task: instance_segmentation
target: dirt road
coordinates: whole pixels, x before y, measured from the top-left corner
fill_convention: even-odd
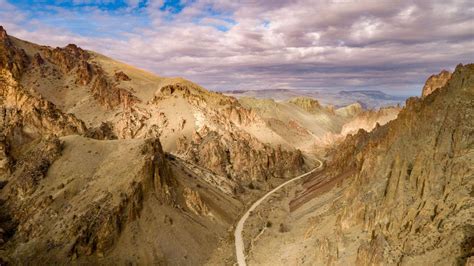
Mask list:
[[[236,227],[234,235],[235,237],[235,248],[238,266],[245,266],[246,264],[245,247],[242,234],[243,229],[244,225],[250,214],[254,210],[268,197],[272,194],[279,190],[283,187],[312,173],[321,168],[323,164],[320,160],[317,161],[321,164],[315,168],[310,171],[299,176],[293,178],[283,183],[266,194],[255,202],[240,219]]]

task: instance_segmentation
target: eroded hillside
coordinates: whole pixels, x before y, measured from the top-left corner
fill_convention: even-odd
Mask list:
[[[165,151],[184,156],[200,165],[202,160],[191,157],[193,145],[199,145],[193,142],[193,137],[197,135],[207,139],[211,139],[215,146],[229,156],[211,158],[211,160],[218,161],[219,165],[201,164],[213,172],[226,175],[248,182],[252,180],[263,180],[280,175],[289,176],[301,172],[304,168],[304,161],[301,153],[292,147],[286,146],[282,148],[275,144],[261,141],[247,131],[246,127],[259,127],[265,129],[265,124],[255,113],[241,106],[237,99],[207,91],[199,86],[181,78],[162,78],[91,52],[82,49],[72,44],[62,48],[52,48],[33,44],[8,36],[2,27],[2,61],[5,69],[12,73],[10,79],[8,73],[2,75],[8,84],[5,94],[5,108],[20,104],[14,100],[24,95],[35,101],[41,101],[60,116],[64,116],[59,129],[77,127],[76,133],[99,138],[120,139],[160,138]],[[287,165],[284,171],[263,166],[271,163],[274,158],[285,158],[286,155],[295,164]],[[260,161],[249,160],[248,154],[255,154]],[[31,133],[23,129],[18,131],[25,136]],[[250,169],[243,170],[238,166],[243,163]],[[45,116],[44,112],[37,112],[36,116]],[[242,146],[234,146],[234,143],[247,143]],[[257,152],[263,147],[265,153]],[[220,156],[222,154],[210,153],[210,155]],[[52,123],[61,123],[50,119]],[[74,133],[70,129],[68,134]]]
[[[302,97],[283,102],[250,99],[242,100],[209,91],[185,79],[159,77],[71,44],[59,49],[37,45],[10,36],[0,27],[0,260],[15,264],[44,263],[83,263],[202,264],[224,243],[229,243],[229,231],[244,206],[267,189],[311,168],[315,149],[343,139],[347,133],[359,127],[370,130],[396,117],[399,108],[376,111],[366,111],[356,104],[338,109],[320,105],[316,100]]]
[[[135,106],[143,101],[142,95],[133,95],[131,88],[125,88],[118,83],[131,81],[129,76],[119,71],[112,75],[91,59],[96,55],[73,45],[54,49],[25,42],[11,37],[1,27],[0,32],[0,130],[1,163],[0,188],[0,263],[23,264],[66,263],[72,261],[80,263],[126,263],[133,261],[148,264],[178,262],[182,264],[203,263],[222,240],[227,238],[227,230],[243,205],[234,197],[242,188],[236,181],[196,166],[164,152],[157,135],[129,136],[130,128],[122,126],[112,118],[122,121],[125,113],[133,113]],[[162,79],[141,71],[131,77],[158,83]]]
[[[283,145],[297,148],[309,154],[319,151],[322,147],[326,147],[344,139],[346,135],[353,133],[361,128],[370,131],[375,128],[376,124],[382,125],[391,120],[395,119],[400,109],[399,107],[388,107],[377,110],[366,110],[358,103],[339,108],[331,106],[323,106],[317,100],[307,97],[295,97],[285,101],[277,101],[270,99],[259,99],[245,97],[238,99],[243,106],[254,111],[265,121],[266,125],[272,134],[256,134],[260,139]]]
[[[265,207],[250,223],[256,225],[248,229],[249,239],[252,239],[250,263],[273,263],[385,265],[389,264],[418,265],[422,264],[439,265],[463,265],[473,260],[474,218],[474,200],[473,196],[474,178],[474,64],[464,66],[459,65],[449,78],[443,81],[444,85],[433,90],[422,98],[411,98],[396,119],[383,126],[377,126],[371,133],[361,130],[331,151],[325,170],[314,176],[306,179],[302,187],[293,189],[291,193],[281,194],[275,201],[288,204],[288,209]],[[255,236],[262,227],[266,227],[266,233],[259,236],[257,242]],[[281,226],[268,228],[268,222]],[[279,206],[273,199],[273,206]]]

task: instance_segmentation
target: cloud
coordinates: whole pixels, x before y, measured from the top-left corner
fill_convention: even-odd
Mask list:
[[[104,8],[103,4],[86,1],[88,6],[66,7],[52,4],[33,10],[0,0],[0,23],[6,26],[11,34],[24,39],[56,46],[74,42],[84,47],[152,71],[160,75],[183,76],[211,89],[241,89],[296,88],[341,89],[362,88],[379,89],[398,94],[419,94],[422,83],[427,76],[444,68],[451,69],[458,63],[469,63],[474,61],[474,17],[474,5],[468,0],[435,1],[413,0],[388,1],[356,0],[332,1],[328,0],[270,1],[231,1],[217,0],[171,1],[151,0],[147,1],[127,0],[126,5]]]

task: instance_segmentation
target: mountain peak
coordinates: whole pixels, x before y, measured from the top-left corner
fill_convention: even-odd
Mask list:
[[[72,50],[82,50],[80,47],[75,44],[67,44],[69,45],[65,46],[65,49]]]

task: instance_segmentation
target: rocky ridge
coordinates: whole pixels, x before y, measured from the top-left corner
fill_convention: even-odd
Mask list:
[[[406,107],[399,113],[398,118],[383,126],[379,126],[369,133],[363,130],[348,138],[330,154],[332,158],[327,165],[323,180],[337,180],[338,187],[345,188],[341,198],[329,205],[335,212],[327,217],[336,216],[333,228],[325,233],[315,234],[314,239],[325,240],[330,248],[318,248],[315,257],[319,263],[335,263],[343,261],[363,265],[408,264],[416,264],[420,263],[462,265],[473,255],[474,221],[473,181],[474,141],[473,121],[474,113],[474,65],[458,66],[447,83],[422,99],[414,98],[407,100]],[[314,192],[303,193],[293,202],[294,208],[299,208],[304,197],[308,201],[323,189],[324,185],[318,190],[307,187]]]
[[[245,182],[261,180],[266,180],[275,176],[280,177],[290,177],[296,173],[291,170],[295,165],[300,167],[299,172],[304,170],[304,163],[302,154],[299,151],[295,152],[284,150],[280,147],[272,148],[259,142],[248,134],[241,133],[237,140],[234,134],[227,132],[220,133],[216,131],[213,131],[204,126],[200,131],[195,133],[190,143],[185,139],[181,139],[178,143],[178,153],[182,155],[185,159],[203,166],[217,174],[229,177],[236,176],[241,180]]]
[[[422,97],[426,97],[427,96],[437,89],[444,87],[453,74],[448,71],[444,70],[439,73],[440,74],[430,76],[425,83],[425,84],[422,90]]]
[[[291,103],[298,106],[311,113],[315,113],[316,112],[323,107],[318,103],[318,101],[312,98],[306,97],[296,97],[289,100],[289,103]]]

